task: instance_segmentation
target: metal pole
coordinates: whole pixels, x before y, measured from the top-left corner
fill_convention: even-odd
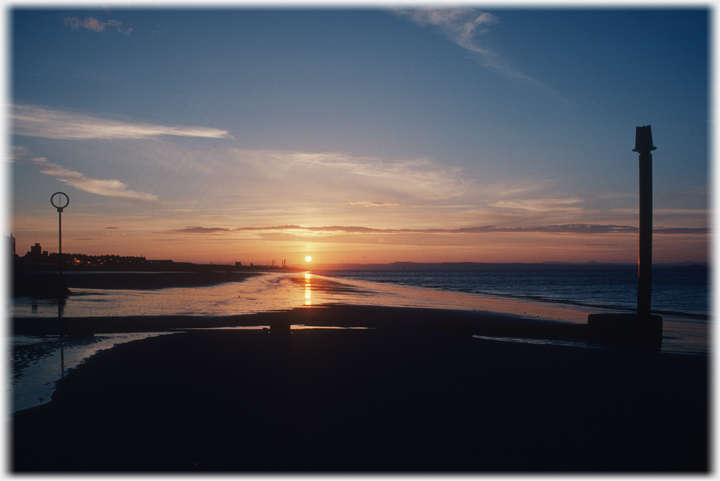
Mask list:
[[[58,263],[59,271],[58,290],[58,294],[61,294],[64,286],[62,276],[62,211],[69,203],[69,198],[64,192],[56,192],[51,197],[51,204],[57,209],[59,216],[59,256]]]
[[[60,282],[62,285],[62,219],[62,210],[58,208],[59,220],[59,272]]]
[[[636,127],[636,148],[632,150],[639,153],[639,244],[638,267],[638,284],[637,315],[650,317],[651,309],[652,263],[652,232],[653,222],[652,217],[653,213],[652,184],[652,156],[651,151],[657,148],[653,146],[651,126]]]

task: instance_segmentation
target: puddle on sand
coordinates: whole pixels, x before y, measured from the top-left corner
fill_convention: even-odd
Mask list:
[[[6,398],[9,403],[8,407],[10,412],[31,408],[51,401],[52,394],[55,390],[55,383],[66,375],[72,369],[97,352],[123,343],[170,333],[126,333],[118,334],[98,335],[92,338],[73,338],[54,336],[39,337],[33,336],[13,336],[8,339],[7,353],[10,369],[8,382],[6,384]]]

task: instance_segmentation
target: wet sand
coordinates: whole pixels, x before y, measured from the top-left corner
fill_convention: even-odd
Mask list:
[[[214,321],[219,329],[184,332],[124,344],[99,353],[65,377],[49,404],[16,413],[11,431],[11,470],[18,472],[329,472],[333,473],[376,472],[573,472],[707,472],[709,468],[708,358],[646,351],[521,344],[474,338],[467,330],[511,330],[530,338],[533,330],[577,340],[584,326],[446,311],[352,306],[337,306],[224,318],[96,319],[109,330],[129,321],[185,328]],[[313,325],[381,328],[344,330],[299,329],[286,333],[225,329],[221,326],[266,324]]]
[[[587,324],[576,324],[564,322],[542,321],[517,317],[506,314],[440,309],[344,305],[305,307],[290,310],[231,316],[133,316],[69,318],[14,318],[12,333],[26,335],[54,335],[60,333],[63,325],[92,325],[95,334],[217,328],[248,326],[268,326],[277,322],[291,325],[353,327],[411,330],[423,330],[464,329],[472,334],[498,337],[521,337],[551,339],[583,342],[587,340]]]
[[[197,287],[213,285],[228,282],[241,282],[251,277],[262,274],[255,272],[221,272],[217,271],[199,272],[130,272],[81,271],[79,272],[66,272],[63,277],[63,284],[71,290],[84,288],[103,289],[133,289],[140,290],[185,287]],[[57,288],[58,274],[54,272],[32,271],[21,271],[14,271],[13,286],[14,295],[43,295],[54,292]]]

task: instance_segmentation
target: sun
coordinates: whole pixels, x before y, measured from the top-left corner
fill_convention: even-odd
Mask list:
[[[312,257],[310,256],[306,256],[305,259],[306,262],[308,262],[312,261]]]

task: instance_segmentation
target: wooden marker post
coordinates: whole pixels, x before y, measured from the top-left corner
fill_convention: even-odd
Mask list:
[[[637,314],[589,314],[588,320],[590,339],[606,344],[644,348],[659,349],[662,344],[662,317],[651,314],[652,262],[653,195],[652,188],[652,151],[657,149],[653,144],[651,126],[636,127],[636,139],[634,152],[639,152],[639,240]]]
[[[651,308],[652,262],[653,197],[652,174],[652,156],[651,151],[656,150],[652,140],[651,126],[636,127],[636,142],[634,152],[639,152],[639,237],[638,278],[637,315],[645,317],[650,316]]]

